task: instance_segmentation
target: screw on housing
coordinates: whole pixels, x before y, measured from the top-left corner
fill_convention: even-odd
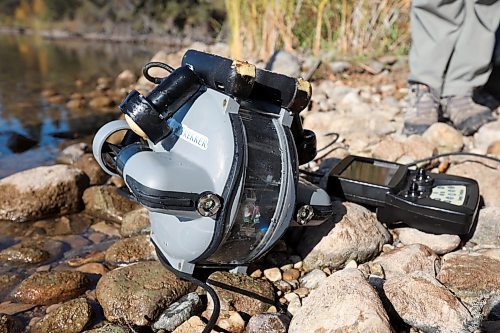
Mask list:
[[[300,207],[297,213],[297,222],[301,225],[306,225],[314,217],[314,213],[313,208],[309,205],[305,205]]]
[[[219,196],[215,194],[211,193],[206,193],[208,194],[203,194],[199,199],[197,205],[197,210],[199,214],[205,217],[209,217],[214,216],[217,214],[221,207],[221,200]]]

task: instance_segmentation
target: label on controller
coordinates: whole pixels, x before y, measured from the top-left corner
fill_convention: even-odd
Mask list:
[[[463,205],[465,201],[466,195],[466,186],[462,185],[441,185],[433,188],[430,197],[431,199],[445,202],[451,204],[459,206]]]

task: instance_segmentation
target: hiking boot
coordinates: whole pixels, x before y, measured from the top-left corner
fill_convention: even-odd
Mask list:
[[[445,107],[445,111],[452,122],[455,128],[461,131],[463,135],[470,135],[474,133],[483,125],[495,119],[492,114],[492,110],[487,106],[476,103],[470,94],[465,96],[452,96],[446,98]]]
[[[411,83],[409,86],[409,92],[408,96],[409,98],[408,107],[404,119],[404,129],[403,133],[407,135],[414,134],[421,134],[429,127],[438,121],[439,111],[439,101],[431,91],[431,90],[427,85],[416,83]]]

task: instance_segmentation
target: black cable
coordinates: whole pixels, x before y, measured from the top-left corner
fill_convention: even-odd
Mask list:
[[[164,77],[160,78],[158,77],[154,77],[149,74],[149,70],[152,68],[156,67],[161,68],[171,73],[174,71],[174,68],[169,65],[165,63],[159,62],[150,62],[143,66],[143,74],[145,78],[149,81],[153,83],[158,84],[164,79]]]
[[[198,279],[187,273],[182,272],[175,269],[171,266],[161,252],[157,249],[158,258],[165,268],[166,268],[180,279],[188,281],[204,289],[211,296],[213,303],[213,310],[209,320],[202,332],[203,333],[209,333],[215,326],[220,314],[220,301],[214,289],[206,283]]]
[[[299,169],[299,172],[306,175],[314,177],[320,177],[320,178],[324,176],[325,174],[320,173],[316,172],[306,171],[308,170]]]
[[[335,136],[335,138],[326,145],[318,150],[317,151],[318,153],[326,149],[332,145],[337,142],[337,141],[340,136],[338,133],[334,132],[330,132],[323,135],[326,136]]]
[[[215,325],[219,317],[220,311],[220,301],[214,289],[206,283],[193,277],[193,276],[186,274],[185,279],[194,284],[204,289],[211,296],[213,303],[213,310],[209,320],[202,332],[203,333],[207,333],[211,332]]]
[[[408,164],[405,165],[408,166],[414,166],[421,163],[431,161],[438,158],[442,157],[453,156],[461,156],[459,155],[468,156],[472,156],[491,160],[500,163],[500,159],[494,157],[476,153],[466,152],[454,152],[450,153],[445,153],[432,156],[424,159],[418,160]]]

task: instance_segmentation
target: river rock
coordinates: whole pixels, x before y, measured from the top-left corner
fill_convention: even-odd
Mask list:
[[[30,149],[39,143],[37,141],[16,132],[12,131],[8,131],[6,132],[1,133],[3,134],[7,134],[7,139],[5,144],[12,152],[16,153],[20,153]]]
[[[19,274],[8,272],[6,273],[0,274],[0,298],[2,299],[14,288],[16,284],[20,282],[22,278]]]
[[[482,126],[474,135],[474,142],[476,147],[482,149],[485,151],[488,146],[495,141],[499,140],[500,126],[500,120],[496,120],[496,121],[488,123]]]
[[[77,168],[83,171],[88,177],[90,181],[91,186],[104,184],[108,180],[110,176],[104,172],[97,162],[92,154],[85,154],[78,159],[78,161],[73,165]]]
[[[275,72],[279,73],[293,77],[298,77],[300,74],[300,70],[301,68],[299,59],[295,56],[283,50],[279,50],[274,53],[268,63],[265,69]]]
[[[407,138],[404,142],[405,155],[410,157],[414,160],[418,160],[426,158],[431,157],[437,153],[436,147],[431,143],[421,136],[417,135],[412,135]]]
[[[400,157],[404,155],[405,153],[404,145],[400,142],[396,141],[391,138],[385,138],[373,148],[372,154],[374,158],[376,158],[391,161],[397,161]]]
[[[61,152],[57,158],[57,162],[59,163],[68,164],[73,164],[77,162],[83,155],[90,152],[90,150],[88,146],[88,144],[82,142],[80,143],[76,143],[68,146],[64,149]]]
[[[102,325],[101,323],[97,325],[99,327],[92,328],[94,329],[84,331],[84,333],[137,333],[133,331],[128,327],[120,325],[113,324],[108,322],[104,322]]]
[[[388,316],[376,292],[365,279],[360,271],[356,269],[346,269],[334,273],[330,276],[304,300],[300,311],[295,314],[291,321],[289,333],[318,332],[326,333],[341,332],[392,332]]]
[[[456,249],[460,244],[461,240],[458,235],[452,235],[444,234],[438,235],[426,233],[422,231],[412,228],[408,228],[397,228],[392,231],[397,235],[400,242],[406,245],[413,244],[422,244],[428,247],[432,250],[437,254],[440,255],[448,253]]]
[[[26,240],[1,251],[0,254],[0,262],[15,264],[39,264],[47,261],[50,259],[56,259],[63,253],[63,244],[58,241],[50,239],[34,239],[32,240]]]
[[[81,196],[83,189],[87,187],[88,183],[88,179],[83,172],[79,170],[66,165],[54,165],[34,168],[17,173],[0,180],[0,219],[16,221],[21,222],[38,219],[53,215],[60,215],[72,213],[81,209]]]
[[[288,328],[290,324],[290,318],[284,314],[276,313],[262,313],[251,317],[246,328],[246,333],[284,333],[288,332]]]
[[[278,281],[282,279],[282,274],[279,268],[275,267],[274,268],[270,268],[263,271],[264,276],[269,280],[269,281],[274,282]]]
[[[493,246],[500,247],[500,207],[485,207],[479,211],[479,216],[476,228],[472,237],[469,241],[470,242],[483,246]]]
[[[497,157],[500,157],[500,140],[496,140],[489,145],[486,152],[489,155],[493,155]]]
[[[500,290],[500,260],[496,260],[491,257],[477,253],[456,252],[445,255],[442,259],[442,267],[436,278],[463,300],[467,298],[472,299],[489,295]]]
[[[486,206],[491,206],[500,207],[500,185],[500,169],[495,169],[496,165],[492,168],[484,165],[478,162],[464,162],[459,164],[454,164],[450,166],[447,172],[448,174],[471,178],[477,181]]]
[[[313,270],[307,273],[302,277],[298,280],[301,286],[309,289],[309,290],[317,288],[320,284],[322,282],[326,279],[327,276],[326,273],[319,269],[313,269]]]
[[[172,333],[202,333],[206,325],[205,324],[201,319],[201,318],[197,316],[193,316],[188,320],[174,330]],[[217,333],[216,331],[212,330],[211,329],[211,333]]]
[[[71,110],[78,110],[83,108],[85,104],[85,100],[83,99],[71,99],[66,103],[66,107]]]
[[[141,208],[127,213],[123,216],[123,220],[121,224],[120,234],[124,237],[134,236],[140,234],[149,234],[151,225],[149,218],[149,211],[145,208]]]
[[[149,235],[141,235],[119,240],[106,250],[105,259],[106,262],[112,265],[121,265],[140,261],[144,261],[156,259],[156,250],[150,239]]]
[[[465,307],[455,296],[433,277],[422,272],[416,272],[409,275],[399,275],[389,279],[383,284],[383,289],[387,298],[404,322],[424,332],[447,333],[455,333],[468,332],[467,324],[473,319]]]
[[[284,281],[287,281],[298,280],[300,276],[300,272],[299,270],[294,268],[291,268],[284,271],[282,276]]]
[[[243,333],[245,326],[245,322],[239,313],[235,311],[221,311],[221,312],[217,321],[217,326],[221,328],[224,332],[239,333]]]
[[[391,237],[388,232],[368,209],[356,204],[348,202],[343,203],[336,201],[333,203],[334,209],[334,217],[319,226],[312,228],[306,228],[298,244],[297,251],[303,259],[303,266],[306,271],[318,268],[328,267],[332,269],[341,269],[349,260],[354,260],[359,263],[367,261],[379,254],[383,245],[389,241]]]
[[[137,78],[131,70],[125,69],[127,70],[122,71],[116,78],[115,80],[115,84],[117,88],[126,88],[133,84],[137,79]]]
[[[207,280],[208,284],[212,286],[216,292],[220,300],[221,306],[221,310],[226,311],[236,311],[251,316],[264,312],[275,303],[274,292],[271,283],[265,280],[253,278],[249,276],[241,274],[235,274],[228,272],[218,271],[211,274]],[[211,311],[213,308],[213,302],[209,296],[207,309]]]
[[[178,299],[189,292],[194,287],[190,283],[176,278],[174,274],[164,268],[161,263],[154,261],[142,262],[119,268],[109,272],[100,279],[96,288],[96,295],[98,300],[104,311],[105,317],[112,322],[118,322],[141,326],[150,325],[160,314],[165,309],[171,304]]]
[[[397,248],[381,255],[374,260],[373,263],[381,265],[386,278],[390,278],[402,274],[407,274],[418,271],[424,272],[434,277],[436,275],[440,265],[439,258],[432,250],[425,246],[420,244],[412,244]]]
[[[55,310],[49,313],[39,321],[37,322],[32,330],[33,333],[44,333],[48,332],[53,333],[80,333],[90,321],[92,314],[92,310],[88,301],[84,298],[78,298],[62,304]]]
[[[20,323],[13,317],[9,315],[5,314],[0,314],[0,333],[20,333],[24,331]]]
[[[352,67],[351,63],[346,61],[333,61],[328,64],[329,67],[333,74],[340,74],[347,71],[348,70]]]
[[[87,189],[83,195],[83,200],[85,204],[85,210],[92,215],[118,222],[121,222],[124,214],[141,207],[139,204],[119,194],[116,187],[107,185],[100,186],[94,186]]]
[[[424,139],[425,139],[436,147],[439,154],[443,153],[456,152],[461,150],[464,144],[462,134],[457,130],[453,127],[445,123],[441,122],[437,122],[430,126],[422,135]]]
[[[13,296],[16,301],[23,303],[41,305],[48,305],[68,300],[81,295],[89,286],[89,281],[84,273],[72,271],[52,271],[48,272],[36,272],[20,284]]]
[[[173,331],[184,322],[197,313],[201,310],[202,304],[200,297],[194,291],[182,297],[177,301],[171,304],[159,317],[152,325],[153,330],[157,331],[162,329],[169,331]]]
[[[99,111],[100,110],[112,107],[114,106],[114,102],[110,97],[106,96],[96,96],[90,100],[88,104],[91,109]]]

